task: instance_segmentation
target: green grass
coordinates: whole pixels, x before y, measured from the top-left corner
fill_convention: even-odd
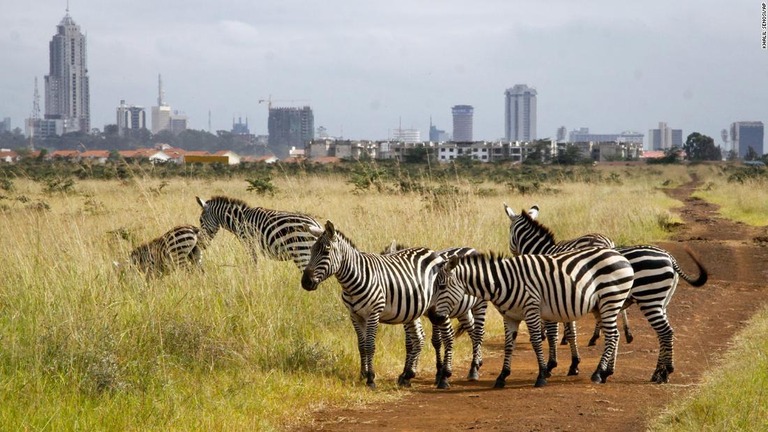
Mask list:
[[[346,406],[399,398],[406,394],[394,385],[404,361],[402,326],[381,326],[375,360],[378,390],[371,392],[358,380],[359,362],[355,337],[335,279],[324,283],[311,294],[300,289],[300,274],[293,264],[262,259],[255,265],[241,244],[230,234],[222,231],[204,253],[204,272],[178,272],[151,282],[136,274],[116,272],[111,261],[124,259],[134,245],[160,235],[174,225],[197,222],[200,214],[194,196],[227,195],[244,199],[252,205],[311,213],[322,221],[329,219],[362,250],[378,252],[393,239],[405,244],[434,247],[469,246],[488,251],[506,251],[509,222],[501,204],[505,201],[517,211],[537,203],[542,208],[540,218],[561,240],[597,230],[613,237],[617,244],[636,244],[664,240],[675,203],[660,190],[687,181],[687,171],[680,167],[658,169],[619,167],[609,173],[611,181],[598,181],[586,176],[575,183],[557,182],[525,195],[508,185],[471,182],[458,177],[442,183],[420,180],[439,194],[352,193],[353,188],[344,177],[297,176],[272,179],[279,193],[263,197],[247,191],[246,180],[188,180],[76,181],[72,194],[47,194],[40,183],[22,179],[14,180],[14,191],[0,200],[0,303],[0,424],[8,430],[279,430],[308,420],[314,408],[329,406]],[[420,361],[419,376],[433,376],[434,353],[427,342]],[[458,341],[455,363],[465,369],[472,353],[468,337]],[[490,338],[503,334],[501,319],[491,313],[486,331]]]
[[[768,336],[768,309],[764,309],[751,319],[744,330],[735,338],[733,346],[723,358],[722,363],[706,375],[701,386],[689,397],[675,404],[662,416],[652,424],[651,430],[660,432],[691,431],[764,431],[768,422]]]

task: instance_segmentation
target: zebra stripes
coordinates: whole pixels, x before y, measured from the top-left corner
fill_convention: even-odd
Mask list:
[[[604,332],[605,348],[598,366],[592,377],[593,382],[604,383],[614,371],[618,344],[617,315],[628,296],[634,274],[628,260],[612,249],[600,248],[589,248],[553,255],[523,255],[511,258],[482,254],[453,258],[441,268],[436,295],[435,316],[441,320],[466,295],[476,296],[492,302],[504,318],[505,336],[505,352],[503,368],[496,380],[495,387],[503,388],[510,373],[510,364],[520,322],[525,320],[539,366],[539,373],[535,383],[536,387],[544,386],[550,374],[543,357],[541,329],[542,320],[557,322],[573,321],[591,312],[600,316]]]
[[[193,265],[200,267],[202,263],[201,249],[205,246],[200,237],[200,229],[191,225],[181,225],[173,228],[161,236],[139,246],[132,251],[129,256],[129,263],[150,277],[159,277],[173,269]]]
[[[279,260],[293,260],[297,267],[302,270],[306,267],[310,256],[310,250],[316,239],[305,229],[305,225],[317,228],[322,227],[315,219],[308,215],[249,206],[245,201],[229,197],[217,196],[205,201],[198,197],[196,199],[201,208],[200,225],[208,241],[212,240],[221,227],[237,236],[246,246],[254,261],[258,263],[258,257],[261,252],[269,258]]]
[[[686,249],[698,268],[699,276],[695,278],[685,273],[671,254],[663,249],[654,246],[641,245],[617,248],[618,252],[629,260],[635,273],[635,277],[627,306],[635,301],[657,334],[660,346],[658,361],[650,381],[658,383],[669,382],[669,376],[674,370],[673,346],[674,332],[666,313],[667,306],[677,286],[679,277],[695,287],[703,286],[709,277],[706,270],[690,250]],[[510,231],[510,242],[520,253],[535,254],[543,254],[552,253],[556,246],[550,231],[533,218],[538,215],[538,207],[533,215],[523,212],[518,216],[510,216],[510,211],[505,204],[511,222]],[[572,244],[578,244],[579,239],[575,239]]]
[[[360,252],[351,241],[327,221],[324,229],[308,225],[308,230],[317,240],[311,249],[311,256],[302,276],[302,287],[309,291],[315,290],[322,281],[335,275],[342,288],[342,299],[349,312],[357,335],[361,366],[360,373],[369,387],[375,388],[375,373],[373,367],[376,335],[379,323],[404,325],[406,337],[406,357],[403,371],[398,380],[398,385],[407,386],[415,375],[415,367],[424,344],[424,332],[419,318],[425,313],[432,299],[433,287],[438,269],[445,261],[432,250],[425,248],[411,248],[384,255]],[[446,351],[451,353],[453,332],[449,321],[445,318],[443,328],[450,337],[446,342]],[[452,358],[448,357],[444,366],[450,371]]]
[[[453,338],[458,338],[463,332],[468,332],[472,343],[473,353],[468,376],[468,381],[477,381],[479,377],[479,370],[482,365],[482,345],[484,337],[485,321],[487,309],[487,301],[471,296],[464,296],[454,309],[449,313],[448,318],[456,318],[460,324]],[[441,338],[438,332],[433,331],[431,340],[436,356],[436,368],[437,372],[436,383],[439,387],[445,384],[444,379],[448,379],[443,371],[443,361],[441,357]],[[466,247],[452,247],[435,252],[445,260],[453,256],[464,256],[478,252],[474,248]],[[393,241],[382,253],[386,254],[407,248]],[[431,307],[428,312],[432,314],[435,308]],[[449,353],[445,353],[446,358]]]

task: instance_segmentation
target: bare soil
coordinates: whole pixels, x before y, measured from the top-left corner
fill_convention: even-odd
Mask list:
[[[656,334],[635,305],[628,310],[635,338],[630,345],[622,339],[615,373],[606,384],[594,384],[589,380],[603,350],[602,340],[594,347],[586,347],[594,321],[586,319],[579,324],[579,346],[582,357],[581,374],[575,377],[566,376],[570,356],[567,347],[561,346],[559,353],[559,365],[544,388],[533,388],[537,370],[535,357],[525,336],[519,337],[506,389],[492,389],[503,358],[503,335],[486,340],[480,382],[468,382],[466,378],[468,363],[456,362],[450,390],[434,389],[431,376],[418,376],[404,398],[395,402],[350,409],[329,408],[315,412],[311,421],[296,430],[369,431],[495,430],[512,431],[644,431],[652,418],[671,401],[685,396],[699,383],[704,372],[716,366],[722,354],[729,349],[731,339],[765,303],[768,290],[768,227],[752,227],[718,217],[718,207],[690,196],[699,183],[694,181],[667,193],[686,204],[679,212],[684,223],[676,228],[672,241],[656,244],[674,255],[684,270],[695,276],[697,269],[684,250],[687,245],[709,271],[709,282],[700,288],[693,288],[682,280],[667,311],[675,331],[675,370],[668,384],[654,384],[649,381],[659,355]],[[381,380],[395,377],[379,376]]]

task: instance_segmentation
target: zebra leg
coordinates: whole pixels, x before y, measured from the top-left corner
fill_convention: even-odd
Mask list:
[[[445,348],[445,356],[442,368],[439,372],[439,378],[437,384],[437,388],[442,389],[446,389],[450,387],[448,380],[452,375],[452,360],[453,352],[454,332],[450,320],[447,319],[439,328],[439,333]]]
[[[545,329],[544,334],[548,343],[549,349],[549,358],[546,366],[548,374],[549,373],[558,366],[557,357],[558,323],[554,322],[544,321],[543,329]],[[529,328],[530,333],[534,331]]]
[[[431,342],[434,349],[436,358],[435,363],[436,370],[435,377],[435,384],[437,385],[440,380],[443,367],[442,355],[441,351],[442,347],[441,338],[441,331],[437,326],[433,324],[432,329]],[[409,344],[408,337],[408,333],[406,331],[406,346],[410,345]]]
[[[592,336],[588,342],[588,346],[595,346],[598,339],[599,339],[601,332],[601,321],[598,319],[595,324],[594,330]]]
[[[373,360],[375,352],[375,342],[378,328],[379,318],[379,314],[375,314],[366,320],[365,333],[365,344],[364,348],[365,354],[366,383],[369,388],[375,389],[375,374],[373,366]]]
[[[610,312],[601,315],[602,331],[604,335],[605,345],[603,354],[596,370],[591,377],[592,382],[597,383],[606,383],[609,376],[613,374],[615,365],[616,357],[618,351],[619,335],[616,320],[618,311]]]
[[[536,355],[539,366],[539,373],[535,383],[535,387],[541,387],[547,384],[547,380],[551,375],[547,365],[544,363],[543,346],[543,342],[541,338],[541,330],[542,322],[540,314],[540,306],[538,304],[527,307],[525,313],[525,317],[526,324],[529,330],[531,344]],[[555,331],[554,335],[548,334],[550,350],[554,347],[556,351],[557,331],[557,323],[546,322],[546,326],[553,324]]]
[[[404,324],[406,335],[406,341],[410,341],[410,345],[406,345],[406,358],[403,371],[398,378],[398,385],[402,387],[410,387],[410,380],[416,375],[415,368],[417,361],[424,343],[424,333],[419,318],[414,321]]]
[[[510,366],[512,354],[514,350],[518,333],[518,329],[520,321],[509,318],[505,316],[504,319],[505,341],[504,360],[502,369],[494,384],[494,388],[503,388],[506,382],[506,378],[510,375],[511,370]],[[541,331],[539,327],[538,331]]]
[[[579,374],[579,370],[578,367],[580,363],[580,356],[578,350],[576,338],[576,322],[570,322],[568,323],[564,323],[565,333],[565,337],[570,347],[571,351],[571,364],[569,367],[568,376],[575,376]]]
[[[565,323],[563,324],[564,332],[563,336],[560,342],[560,345],[567,345],[568,343],[568,337],[567,339],[568,331],[568,325]]]
[[[634,338],[629,326],[628,316],[626,310],[626,309],[621,311],[621,315],[625,337],[627,344],[632,343],[632,342]]]
[[[669,375],[674,371],[673,352],[674,331],[669,322],[665,312],[662,308],[658,307],[643,310],[643,312],[657,334],[659,342],[659,355],[656,367],[650,381],[660,384],[669,382]]]
[[[472,309],[473,314],[475,321],[470,336],[472,340],[473,350],[473,359],[468,376],[468,380],[473,381],[477,381],[479,378],[479,370],[483,363],[482,356],[482,345],[484,337],[484,326],[487,303],[483,302]]]

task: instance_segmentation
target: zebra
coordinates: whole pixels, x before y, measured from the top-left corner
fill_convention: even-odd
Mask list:
[[[199,227],[189,225],[181,225],[175,227],[158,237],[137,247],[130,252],[127,264],[136,268],[149,277],[160,277],[172,269],[194,265],[202,270],[202,250],[206,245],[202,238]],[[123,265],[114,261],[115,266],[119,268]]]
[[[263,253],[269,258],[283,261],[292,260],[301,271],[305,268],[309,260],[311,246],[315,242],[315,238],[305,230],[305,225],[321,228],[319,222],[309,215],[250,206],[243,201],[235,198],[220,196],[216,196],[206,201],[196,196],[197,202],[201,208],[200,224],[207,241],[211,241],[221,227],[233,233],[245,244],[253,260],[257,264],[259,255]]]
[[[708,281],[708,272],[695,255],[686,247],[686,251],[698,267],[699,276],[695,278],[683,271],[673,256],[666,250],[650,245],[627,246],[615,249],[629,260],[636,275],[627,306],[636,303],[656,333],[660,345],[658,361],[650,381],[661,384],[668,382],[669,376],[674,370],[674,354],[673,349],[674,331],[668,319],[666,310],[677,286],[680,276],[693,287],[701,287]],[[514,243],[517,250],[522,253],[552,253],[557,245],[550,230],[534,219],[538,214],[538,207],[534,206],[534,211],[531,215],[523,212],[518,217],[505,205],[510,221],[510,244]],[[597,336],[593,335],[591,342],[600,335],[596,330]],[[578,239],[572,241],[577,245]]]
[[[616,322],[619,311],[629,295],[634,273],[628,260],[613,249],[601,248],[587,248],[551,255],[521,255],[511,258],[490,254],[476,254],[450,259],[440,270],[437,283],[434,317],[438,320],[445,318],[447,314],[464,295],[473,295],[492,302],[504,318],[505,338],[505,350],[503,367],[494,384],[496,388],[503,388],[510,373],[510,364],[520,322],[524,320],[529,330],[530,340],[538,360],[539,372],[535,383],[536,387],[544,386],[551,372],[544,362],[541,326],[543,320],[554,322],[571,322],[591,312],[601,319],[605,340],[604,352],[591,380],[596,383],[605,383],[614,372],[619,339]]]
[[[590,233],[571,240],[555,242],[551,231],[549,236],[538,235],[537,227],[520,226],[513,232],[510,228],[509,245],[510,252],[514,254],[523,253],[535,253],[530,251],[548,250],[546,253],[555,253],[575,249],[589,247],[598,247],[615,248],[614,242],[608,237],[599,233]],[[629,322],[626,310],[621,310],[623,329],[627,343],[631,343],[634,337],[629,326]],[[593,346],[600,335],[600,323],[597,322],[588,346]],[[539,211],[538,206],[534,205],[528,212],[532,219],[537,219]],[[508,205],[504,202],[504,208],[511,221],[517,217]],[[566,344],[568,331],[575,331],[575,323],[571,323],[572,328],[565,326],[566,334],[560,344]],[[549,327],[549,332],[557,335],[557,327]],[[521,251],[519,245],[525,243],[525,249]],[[534,231],[532,235],[529,231]],[[576,347],[572,347],[573,352]]]
[[[410,386],[410,380],[414,377],[419,355],[424,344],[424,333],[420,319],[431,303],[437,270],[446,261],[429,248],[409,248],[385,255],[361,252],[342,232],[336,229],[331,221],[327,221],[323,230],[309,225],[308,230],[317,240],[311,249],[311,257],[301,279],[302,287],[309,292],[315,290],[322,281],[335,274],[342,288],[342,299],[349,312],[357,337],[360,360],[360,374],[370,388],[375,388],[375,373],[373,367],[375,341],[379,323],[390,324],[403,324],[405,329],[406,357],[403,371],[398,378],[398,386]],[[452,364],[453,329],[448,318],[437,324],[445,338],[447,357],[443,366],[446,387]]]
[[[484,337],[484,327],[487,308],[487,301],[471,296],[464,296],[456,308],[449,313],[449,318],[456,318],[460,324],[455,334],[454,339],[468,331],[472,342],[473,353],[467,380],[472,381],[479,381],[479,370],[483,363],[481,349]],[[442,372],[441,339],[438,332],[433,331],[431,341],[436,354],[436,366],[437,374],[436,379],[439,385]],[[478,252],[472,247],[452,247],[435,252],[445,260],[453,256],[462,256]],[[388,254],[407,248],[393,240],[391,244],[382,250],[381,254]],[[430,308],[428,312],[433,312],[435,308]]]

